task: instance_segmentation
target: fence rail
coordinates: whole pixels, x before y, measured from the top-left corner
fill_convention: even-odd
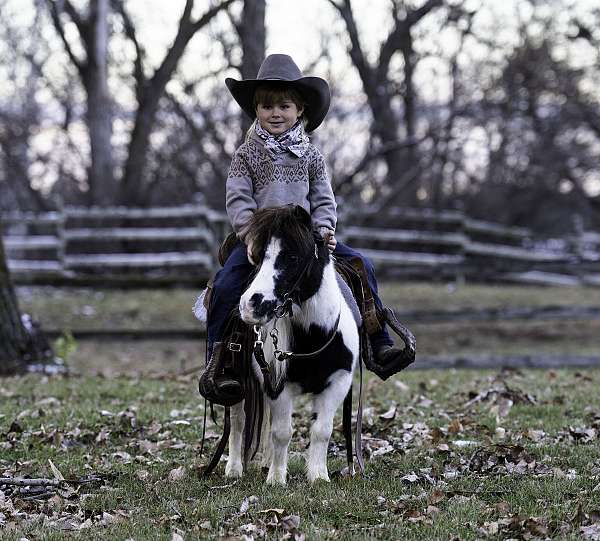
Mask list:
[[[229,229],[226,215],[201,205],[186,205],[181,207],[139,208],[94,208],[66,207],[62,211],[37,214],[26,212],[8,212],[1,216],[9,268],[16,283],[53,283],[119,285],[144,284],[202,283],[215,272],[217,247]],[[341,217],[337,237],[372,259],[380,275],[390,278],[485,281],[505,281],[531,283],[600,285],[600,233],[586,232],[560,239],[539,239],[530,230],[471,219],[460,212],[394,208],[383,217],[366,212]],[[352,220],[359,220],[362,226],[348,225]]]
[[[226,232],[226,220],[224,215],[201,205],[187,205],[178,207],[143,208],[95,208],[65,207],[63,211],[37,214],[13,212],[1,216],[9,269],[16,283],[76,283],[109,284],[203,282],[213,273],[215,247]]]

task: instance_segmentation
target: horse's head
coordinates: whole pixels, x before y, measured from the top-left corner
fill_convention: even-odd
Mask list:
[[[283,207],[269,208],[260,210],[255,213],[249,226],[253,260],[258,263],[258,271],[250,285],[241,297],[239,308],[242,319],[248,324],[264,324],[271,320],[276,314],[280,315],[294,303],[299,304],[316,293],[322,281],[323,270],[329,259],[329,252],[322,239],[313,233],[311,217],[302,207],[289,205]]]

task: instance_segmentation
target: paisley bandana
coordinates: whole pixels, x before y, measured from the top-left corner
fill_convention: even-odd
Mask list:
[[[302,157],[307,150],[309,143],[309,139],[305,132],[302,120],[298,120],[290,129],[278,136],[273,135],[263,128],[258,121],[255,121],[255,130],[257,134],[264,142],[264,146],[273,160],[279,155],[289,152],[298,157]]]

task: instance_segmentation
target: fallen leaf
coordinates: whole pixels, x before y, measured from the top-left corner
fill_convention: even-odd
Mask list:
[[[400,478],[401,480],[411,484],[415,483],[419,481],[419,478],[417,474],[413,472],[410,473]]]
[[[239,511],[240,514],[243,514],[247,512],[251,504],[254,504],[258,502],[258,497],[254,495],[244,498],[240,506]]]
[[[278,515],[282,515],[284,513],[284,509],[282,508],[270,508],[272,509],[268,509],[259,511],[259,513],[267,514],[269,513],[273,513]]]
[[[140,470],[137,470],[135,473],[136,478],[141,481],[145,481],[146,480],[150,477],[150,473],[146,470],[142,470],[144,469]]]
[[[296,515],[287,515],[281,519],[280,523],[282,528],[287,531],[290,531],[298,529],[300,522],[300,516]]]
[[[392,420],[395,418],[396,414],[396,406],[392,406],[389,410],[384,413],[379,415],[379,418],[385,420]]]
[[[583,526],[579,529],[583,539],[594,541],[600,541],[600,523],[596,523],[588,526]]]
[[[428,497],[427,500],[430,505],[433,505],[438,503],[442,501],[446,498],[446,496],[444,492],[439,490],[433,490]]]
[[[174,482],[179,481],[183,479],[185,475],[185,470],[183,466],[179,467],[171,470],[168,475],[168,479],[170,482]]]
[[[50,459],[48,459],[49,464],[55,479],[56,479],[60,481],[66,480],[62,474]]]

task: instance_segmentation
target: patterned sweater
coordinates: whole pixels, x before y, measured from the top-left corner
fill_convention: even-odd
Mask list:
[[[325,227],[335,231],[337,217],[336,212],[336,203],[322,153],[310,143],[305,154],[299,158],[289,152],[272,158],[264,147],[263,142],[256,133],[252,132],[234,154],[228,175],[226,186],[226,209],[234,230],[242,240],[246,233],[245,228],[255,209],[292,204],[300,205],[311,214],[314,228]]]

